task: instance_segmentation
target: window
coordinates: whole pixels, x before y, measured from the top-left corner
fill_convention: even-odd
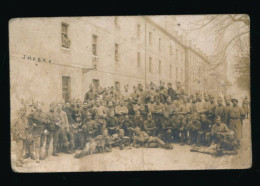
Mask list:
[[[119,48],[119,46],[116,42],[115,47],[115,61],[118,62],[119,60],[119,50],[118,52]]]
[[[173,45],[170,45],[169,50],[170,50],[169,54],[172,55],[173,55],[172,46]]]
[[[139,69],[141,67],[141,63],[140,58],[141,58],[140,53],[141,52],[137,52],[137,65]]]
[[[152,34],[153,33],[149,32],[149,45],[152,45]]]
[[[65,102],[66,102],[70,99],[71,95],[71,86],[70,77],[66,76],[62,76],[62,95]]]
[[[178,50],[176,48],[176,61],[178,61]]]
[[[115,84],[115,88],[116,90],[120,90],[120,82],[116,81]]]
[[[152,59],[153,58],[149,57],[149,72],[152,73]]]
[[[62,23],[61,26],[61,33],[62,47],[66,48],[70,48],[70,40],[68,36],[68,24],[64,23]]]
[[[172,65],[170,65],[169,69],[170,67],[170,78],[172,78]]]
[[[116,15],[114,18],[114,22],[115,26],[118,26],[118,17]]]
[[[140,39],[140,32],[141,28],[140,24],[137,24],[137,38]]]
[[[183,82],[183,69],[181,69],[181,79]]]
[[[178,81],[178,68],[176,66],[176,81]]]
[[[159,59],[159,73],[161,76],[161,61]]]
[[[97,56],[97,37],[98,36],[94,35],[92,37],[92,54],[96,56]]]
[[[93,81],[94,89],[97,90],[99,86],[99,80],[97,79],[93,79]]]
[[[159,38],[159,50],[161,50],[161,38]]]

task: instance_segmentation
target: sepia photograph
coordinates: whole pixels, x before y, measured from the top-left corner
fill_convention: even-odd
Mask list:
[[[10,94],[11,163],[12,171],[20,173],[53,172],[89,172],[122,171],[193,170],[237,169],[249,169],[252,165],[250,72],[250,17],[245,14],[211,14],[209,15],[178,15],[63,17],[13,18],[9,22]]]

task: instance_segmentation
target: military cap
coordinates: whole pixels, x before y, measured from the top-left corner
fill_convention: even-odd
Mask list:
[[[179,92],[174,93],[177,95],[177,94],[180,95],[182,94]]]
[[[217,101],[222,101],[222,98],[220,97],[218,97]]]
[[[221,120],[221,117],[220,116],[216,116],[216,119],[214,120]]]
[[[238,99],[237,98],[233,98],[232,97],[231,102],[237,101],[238,103]]]

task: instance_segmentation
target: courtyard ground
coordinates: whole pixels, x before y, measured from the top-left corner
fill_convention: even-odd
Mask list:
[[[12,169],[17,172],[69,172],[92,171],[127,171],[150,170],[187,170],[210,169],[239,169],[250,168],[252,160],[251,151],[251,127],[249,119],[244,120],[243,129],[243,139],[241,142],[241,147],[236,155],[217,157],[211,155],[194,152],[190,152],[191,146],[186,145],[182,146],[178,144],[173,144],[173,150],[146,148],[128,148],[120,151],[119,148],[115,148],[109,153],[88,155],[80,159],[76,159],[70,154],[59,154],[59,157],[50,156],[45,160],[38,163],[30,159],[26,159],[23,167],[15,167],[15,153],[11,153]],[[15,144],[13,141],[11,151],[14,152]]]

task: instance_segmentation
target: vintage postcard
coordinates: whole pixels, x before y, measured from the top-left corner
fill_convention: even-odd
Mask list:
[[[225,15],[135,16],[60,17],[52,18],[16,18],[9,21],[10,72],[11,130],[11,164],[14,172],[62,172],[179,170],[232,169],[246,169],[252,166],[250,100],[250,17],[244,14],[227,14]]]

